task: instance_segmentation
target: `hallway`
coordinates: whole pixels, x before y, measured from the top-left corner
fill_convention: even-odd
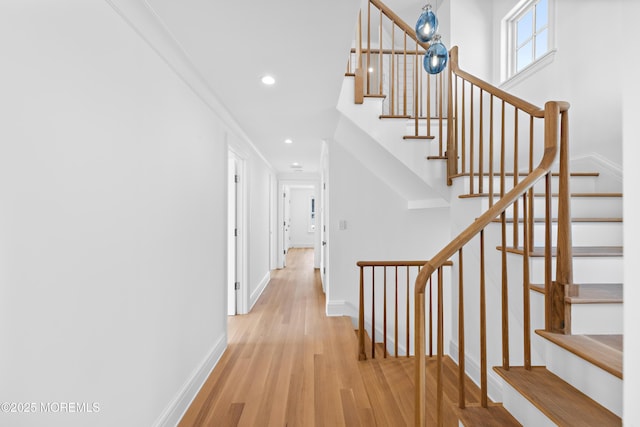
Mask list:
[[[377,425],[373,418],[373,412],[357,362],[356,339],[350,318],[344,317],[325,317],[325,300],[318,271],[313,268],[313,249],[291,249],[287,254],[287,268],[274,271],[269,285],[249,315],[229,317],[229,341],[228,348],[182,420],[180,427],[203,426],[332,426]],[[406,399],[413,399],[410,393]]]

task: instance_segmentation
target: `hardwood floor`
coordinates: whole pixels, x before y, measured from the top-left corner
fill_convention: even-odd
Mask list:
[[[374,425],[371,406],[357,364],[356,341],[350,319],[343,317],[326,317],[323,293],[318,272],[313,269],[313,250],[291,249],[287,256],[287,268],[273,272],[270,283],[249,315],[229,317],[229,342],[227,350],[181,421],[180,426],[321,426]]]
[[[228,348],[184,416],[178,427],[226,426],[349,426],[408,426],[413,424],[413,358],[379,359],[357,362],[357,339],[349,317],[326,317],[325,300],[318,271],[313,269],[313,250],[291,249],[287,256],[287,268],[274,272],[270,283],[250,314],[230,317]],[[456,369],[449,359],[445,368],[448,383],[455,384]],[[458,427],[454,409],[446,410],[445,425]],[[451,396],[458,396],[455,387],[444,385],[451,390]],[[455,397],[444,396],[446,402],[455,401]],[[469,391],[469,396],[477,396],[477,392]]]

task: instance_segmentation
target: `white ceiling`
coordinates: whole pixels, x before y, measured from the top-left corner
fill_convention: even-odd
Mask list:
[[[301,163],[304,172],[318,172],[322,139],[332,137],[339,113],[335,107],[346,67],[351,42],[354,37],[359,1],[345,0],[325,0],[318,2],[302,0],[240,1],[185,0],[146,0],[182,48],[217,98],[227,109],[256,147],[278,172],[292,172],[291,163]],[[276,84],[269,87],[262,84],[260,79],[265,73],[276,77]],[[294,144],[284,144],[285,138],[292,138]]]
[[[303,0],[237,1],[193,0],[145,0],[183,50],[216,97],[225,107],[254,145],[279,173],[293,172],[291,166],[295,161],[301,165],[304,172],[318,173],[322,140],[332,138],[339,116],[336,106],[348,59],[348,53],[354,39],[360,0],[331,0],[315,1]],[[408,8],[418,17],[422,4],[408,0],[393,0],[386,3],[401,16],[402,6],[412,3]],[[276,84],[269,87],[262,84],[260,79],[265,73],[276,77]],[[293,144],[284,144],[286,138],[292,138]]]

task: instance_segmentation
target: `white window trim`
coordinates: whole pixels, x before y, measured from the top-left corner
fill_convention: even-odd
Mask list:
[[[500,79],[502,85],[511,84],[515,81],[519,81],[524,78],[532,74],[542,67],[552,62],[555,56],[556,48],[555,40],[556,16],[555,10],[556,10],[555,0],[547,0],[549,13],[547,26],[549,47],[547,52],[533,61],[520,71],[516,71],[516,34],[515,30],[517,20],[523,16],[526,12],[539,2],[539,0],[521,0],[513,9],[506,14],[501,23],[501,66]]]

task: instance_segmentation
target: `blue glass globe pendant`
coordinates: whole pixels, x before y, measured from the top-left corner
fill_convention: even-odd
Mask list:
[[[417,39],[421,42],[429,42],[437,32],[438,24],[438,20],[432,9],[431,5],[428,4],[423,7],[422,12],[417,21],[415,28],[416,35]]]
[[[425,71],[430,74],[437,74],[444,70],[448,61],[448,51],[440,39],[440,35],[436,33],[425,54],[423,64]]]

